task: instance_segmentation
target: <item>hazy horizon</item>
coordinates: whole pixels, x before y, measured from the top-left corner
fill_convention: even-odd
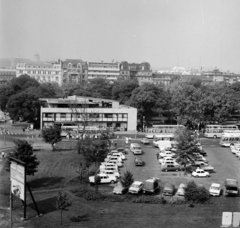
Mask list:
[[[180,66],[187,68],[211,67],[234,72],[240,72],[240,16],[239,12],[240,0],[144,0],[51,0],[47,1],[29,0],[0,0],[1,17],[0,58],[20,57],[33,59],[34,54],[39,53],[41,60],[74,59],[81,59],[85,61],[100,61],[109,62],[116,61],[141,62],[148,61],[153,68]]]

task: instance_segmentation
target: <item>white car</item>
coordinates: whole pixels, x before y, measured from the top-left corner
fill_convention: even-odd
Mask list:
[[[114,156],[120,157],[123,161],[124,160],[126,159],[126,156],[121,152],[115,152],[111,155]]]
[[[210,174],[202,169],[196,169],[196,170],[192,172],[192,176],[195,177],[210,177]]]
[[[234,154],[238,157],[236,158],[239,158],[240,160],[240,151]]]
[[[118,171],[112,170],[101,170],[100,168],[100,174],[105,174],[109,176],[115,176],[116,178],[120,178],[120,173]]]
[[[162,164],[166,162],[176,162],[174,161],[176,160],[171,157],[164,157],[159,159],[159,163]]]
[[[230,147],[231,151],[234,155],[235,154],[240,152],[240,148],[235,146],[235,145],[231,146]]]
[[[154,134],[145,134],[145,138],[149,139],[153,139],[154,138]]]
[[[143,144],[149,144],[150,143],[149,139],[145,138],[144,138],[139,141]]]
[[[109,163],[117,165],[118,167],[122,167],[123,166],[122,162],[118,161],[110,160],[106,163]]]
[[[134,181],[132,185],[131,185],[129,189],[129,193],[133,194],[137,194],[141,192],[143,188],[143,183],[139,181]]]
[[[117,182],[117,178],[114,176],[109,176],[106,174],[105,174],[102,173],[97,175],[100,176],[101,180],[100,184],[101,183],[113,183]],[[95,182],[95,176],[90,176],[89,178],[89,182],[94,184]]]
[[[109,157],[109,161],[114,160],[112,161],[117,161],[122,162],[122,159],[118,156],[113,156],[113,155]]]
[[[170,151],[164,151],[160,153],[160,156],[163,157],[171,157],[175,156],[175,153],[174,153]]]
[[[209,189],[209,194],[212,196],[220,196],[221,192],[221,185],[217,183],[212,183]]]
[[[100,165],[99,170],[101,171],[99,172],[104,172],[106,170],[118,172],[119,171],[117,166],[108,166]]]
[[[178,188],[177,193],[176,191],[176,195],[183,196],[185,195],[186,184],[181,183]]]

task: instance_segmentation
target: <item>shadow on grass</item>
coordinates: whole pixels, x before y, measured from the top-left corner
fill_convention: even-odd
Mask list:
[[[70,217],[70,221],[75,222],[79,222],[88,221],[89,219],[89,214],[83,214],[85,215],[74,216]]]
[[[60,183],[64,180],[64,177],[45,177],[37,179],[36,179],[29,182],[30,187],[33,188],[39,188],[53,186]]]
[[[57,210],[55,206],[54,205],[56,202],[57,198],[56,197],[52,197],[50,198],[49,198],[39,201],[36,202],[38,209],[41,214],[46,214]],[[35,211],[36,211],[36,209],[33,203],[29,204],[28,203],[28,207],[29,207]]]

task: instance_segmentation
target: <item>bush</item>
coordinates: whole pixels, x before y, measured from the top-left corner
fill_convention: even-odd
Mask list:
[[[137,198],[132,200],[132,203],[141,203],[156,204],[165,204],[168,202],[162,197],[146,196],[141,196]]]
[[[210,200],[210,196],[208,190],[204,187],[200,186],[202,187],[197,186],[197,184],[193,181],[189,182],[188,183],[185,190],[185,197],[186,201],[196,203],[205,203],[209,201]]]
[[[120,181],[122,185],[123,186],[127,188],[129,188],[134,181],[133,175],[130,171],[126,170],[128,171],[124,172],[123,176],[121,177]]]

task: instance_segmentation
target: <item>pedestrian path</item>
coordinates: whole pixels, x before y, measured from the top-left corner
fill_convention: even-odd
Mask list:
[[[9,131],[5,130],[7,131],[0,131],[0,135],[20,135],[20,133],[16,132]]]

